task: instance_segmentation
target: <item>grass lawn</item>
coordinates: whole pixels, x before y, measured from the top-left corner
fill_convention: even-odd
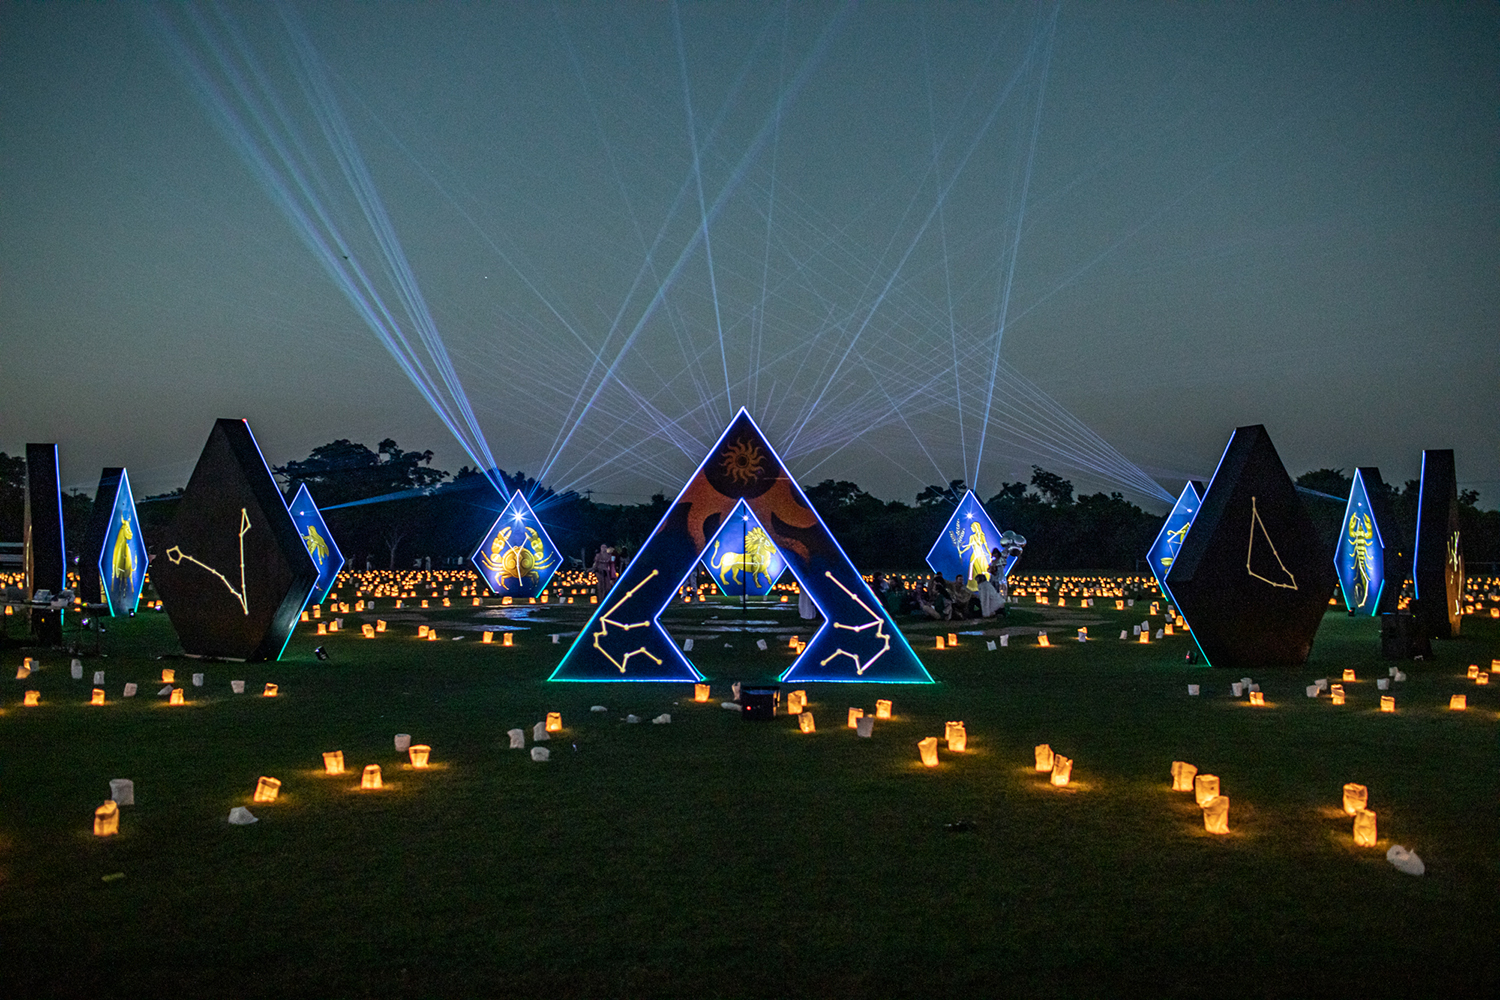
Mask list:
[[[818,731],[805,736],[791,717],[757,725],[719,707],[732,681],[771,679],[791,662],[784,637],[800,626],[794,610],[751,611],[751,619],[786,623],[759,653],[730,609],[698,604],[669,612],[668,630],[696,638],[695,661],[715,687],[711,704],[693,704],[690,685],[545,684],[562,651],[547,634],[577,631],[589,608],[521,609],[515,648],[479,644],[472,608],[420,612],[456,641],[416,642],[415,616],[382,610],[393,631],[367,642],[354,629],[321,639],[300,628],[281,663],[245,665],[154,660],[177,645],[163,614],[115,622],[76,682],[64,654],[40,652],[44,668],[26,682],[10,680],[26,649],[0,656],[0,996],[534,997],[1259,996],[1477,996],[1497,988],[1500,684],[1476,688],[1463,671],[1500,655],[1500,622],[1471,618],[1433,662],[1409,664],[1394,715],[1377,712],[1378,625],[1329,613],[1306,668],[1251,671],[1266,693],[1265,709],[1230,697],[1231,672],[1185,664],[1185,636],[1143,646],[1114,638],[1145,612],[1089,609],[1091,643],[1069,642],[1077,612],[1026,607],[1009,624],[1052,626],[1049,650],[1027,636],[989,653],[983,636],[961,636],[957,650],[932,651],[937,625],[911,624],[908,635],[939,683],[930,686],[806,685]],[[1179,758],[1219,776],[1232,803],[1228,836],[1207,835],[1191,795],[1170,792],[1170,764]],[[1339,795],[1347,781],[1366,783],[1379,821],[1379,847],[1355,848]],[[135,780],[137,805],[124,808],[118,837],[93,838],[90,818],[116,776]],[[507,746],[506,729],[530,728],[551,710],[564,718],[545,764]],[[970,749],[922,768],[915,743],[964,720]],[[1075,759],[1073,785],[1056,790],[1031,765],[1039,742]],[[156,697],[161,667],[207,675],[182,708]],[[876,698],[893,698],[896,716],[862,740],[844,725],[850,705],[872,712]],[[1355,668],[1345,707],[1303,696],[1307,683]],[[432,747],[433,768],[414,772],[392,747],[398,731]],[[1402,875],[1384,859],[1393,842],[1415,849],[1428,865],[1424,877]],[[282,779],[278,802],[250,803],[258,775]],[[383,765],[385,790],[355,791],[364,764]],[[342,749],[351,774],[324,776],[320,753]],[[105,669],[108,705],[87,706],[93,670]],[[261,822],[234,828],[225,819],[233,806],[248,805]],[[1448,712],[1449,694],[1468,693],[1468,712]],[[40,707],[20,707],[26,688],[41,691]],[[282,696],[255,696],[269,680]]]

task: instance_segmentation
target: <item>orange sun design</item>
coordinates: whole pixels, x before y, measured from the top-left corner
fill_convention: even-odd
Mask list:
[[[722,464],[725,474],[737,483],[749,484],[763,471],[763,455],[756,444],[742,441],[727,447],[723,453]]]

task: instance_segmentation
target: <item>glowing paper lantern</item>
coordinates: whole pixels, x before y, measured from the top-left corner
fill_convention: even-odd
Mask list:
[[[1461,711],[1466,710],[1467,706],[1466,694],[1456,694],[1451,696],[1450,700],[1449,709],[1455,711]]]
[[[1150,640],[1149,631],[1143,629],[1139,634],[1139,644],[1149,644]]]
[[[430,754],[430,746],[418,744],[419,745],[412,745],[409,749],[409,759],[413,768],[427,768]]]
[[[319,623],[317,627],[316,635],[323,636],[328,634],[327,629],[327,623]]]
[[[118,834],[119,812],[117,803],[112,800],[107,800],[95,810],[93,831],[95,836],[111,836]]]
[[[548,712],[546,719],[545,732],[559,732],[563,729],[561,714],[557,712]]]
[[[1259,691],[1253,691],[1249,693],[1249,704],[1256,706],[1264,706],[1265,702],[1264,701],[1263,693]]]
[[[274,683],[267,683],[263,690],[263,697],[270,698],[278,697],[279,693],[278,685]]]
[[[105,705],[105,693],[104,689],[93,688],[90,705]]]
[[[1468,668],[1466,676],[1468,680],[1477,678],[1479,671],[1478,664],[1471,664]]]
[[[921,761],[925,766],[934,767],[938,765],[937,738],[933,737],[927,737],[920,741],[918,745]]]
[[[509,632],[505,632],[502,636],[502,646],[507,647],[513,647],[514,643],[514,638],[513,634]]]
[[[1194,779],[1197,773],[1197,766],[1181,761],[1175,761],[1172,766],[1172,791],[1189,792],[1194,790]]]
[[[1354,842],[1356,846],[1371,847],[1376,846],[1377,838],[1377,831],[1376,812],[1361,808],[1354,814],[1353,831]]]
[[[943,636],[940,635],[935,637],[935,649],[940,650],[945,649],[945,641]]]
[[[876,701],[876,709],[875,718],[882,720],[887,720],[892,718],[892,701],[888,699],[881,699]]]
[[[1382,696],[1380,700],[1380,712],[1395,713],[1395,700],[1393,696]]]
[[[483,631],[481,640],[482,644],[493,644],[493,633],[490,631]]]
[[[1053,769],[1054,755],[1050,745],[1045,744],[1035,746],[1035,771],[1040,772],[1049,772]]]
[[[1047,633],[1043,631],[1038,633],[1038,647],[1050,647],[1050,642]]]
[[[175,682],[175,669],[165,668],[161,672],[161,680],[163,684],[171,684]]]
[[[23,706],[38,706],[40,702],[40,692],[37,690],[26,690],[23,696]]]
[[[1481,686],[1487,686],[1489,682],[1490,676],[1488,672],[1480,672],[1475,679],[1476,685]]]
[[[181,705],[185,704],[185,698],[183,689],[179,688],[173,688],[169,697],[169,705]]]
[[[958,644],[958,639],[956,633],[947,633],[947,643],[949,647],[956,648]]]
[[[800,731],[804,733],[813,733],[815,729],[814,717],[811,711],[804,710],[798,715]]]
[[[857,728],[858,722],[864,716],[864,712],[862,708],[855,708],[851,707],[848,711],[848,728]]]
[[[1193,787],[1197,804],[1201,807],[1205,806],[1210,800],[1219,795],[1220,787],[1220,782],[1217,776],[1209,774],[1196,774]]]
[[[807,703],[807,698],[805,690],[799,689],[793,691],[788,694],[787,705],[788,714],[794,715],[805,711]]]
[[[1217,834],[1225,834],[1229,833],[1228,818],[1230,802],[1228,796],[1216,795],[1203,805],[1203,810],[1205,830],[1210,833]]]
[[[694,687],[694,701],[700,703],[706,703],[710,698],[710,685],[703,683],[697,683]],[[795,712],[791,707],[791,701],[789,698],[789,710]]]
[[[372,639],[376,636],[375,626],[369,623],[364,623],[361,627],[362,636],[367,639]]]
[[[964,752],[966,748],[966,730],[963,722],[948,721],[945,728],[945,740],[951,752]]]
[[[261,776],[258,781],[253,797],[253,802],[273,802],[278,798],[281,781],[273,777]]]
[[[1357,680],[1355,669],[1347,668],[1343,670],[1341,679],[1344,681],[1353,682]]]
[[[323,752],[323,759],[326,773],[332,775],[339,775],[344,773],[344,759],[342,751]]]
[[[418,632],[418,638],[423,639],[427,638],[429,634],[429,626],[425,625],[420,625]]]
[[[1050,781],[1053,786],[1061,787],[1069,784],[1073,762],[1071,758],[1061,755],[1054,755]]]
[[[361,781],[361,789],[368,790],[381,789],[383,785],[382,774],[380,766],[376,764],[366,765],[363,771]]]
[[[375,631],[378,633],[382,633],[386,631],[387,627],[386,621],[382,620],[377,620],[375,626]]]

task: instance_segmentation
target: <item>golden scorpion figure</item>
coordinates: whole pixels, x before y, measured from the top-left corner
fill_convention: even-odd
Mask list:
[[[1369,598],[1370,574],[1367,565],[1373,570],[1373,561],[1370,543],[1373,539],[1373,526],[1368,514],[1362,516],[1357,513],[1350,516],[1347,535],[1352,545],[1355,564],[1359,574],[1355,589],[1355,606],[1362,607]]]

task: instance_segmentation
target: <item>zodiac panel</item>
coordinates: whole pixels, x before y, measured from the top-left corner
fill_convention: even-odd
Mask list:
[[[109,615],[129,614],[136,609],[144,583],[149,559],[126,470],[118,467],[103,469],[79,564],[81,595],[87,603],[105,605]]]
[[[525,598],[538,595],[549,583],[561,560],[549,536],[521,493],[514,493],[470,560],[495,595]]]
[[[713,539],[700,562],[712,576],[718,589],[725,595],[762,597],[769,593],[786,568],[785,561],[747,505],[742,502],[734,508]]]
[[[1263,426],[1255,425],[1236,429],[1166,575],[1166,583],[1206,661],[1216,667],[1246,668],[1305,663],[1334,586],[1333,562]]]
[[[57,445],[53,443],[41,444],[27,443],[26,448],[27,475],[24,505],[23,548],[27,598],[42,589],[59,596],[66,586],[66,557],[63,527]]]
[[[782,679],[788,681],[932,683],[929,674],[819,518],[747,412],[741,409],[575,640],[550,678],[557,681],[696,681],[702,677],[659,623],[659,616],[741,502],[756,519],[824,620]]]
[[[1002,577],[1008,576],[1026,541],[1011,531],[1002,535],[972,491],[968,491],[958,505],[943,532],[934,543],[926,558],[929,567],[949,581],[962,575],[970,592],[978,592],[978,575],[989,575],[993,551],[1000,548],[1004,560]]]
[[[1188,481],[1152,545],[1148,550],[1147,557],[1151,571],[1166,598],[1172,600],[1171,594],[1165,581],[1171,566],[1192,524],[1201,503],[1202,485]]]
[[[1371,616],[1396,610],[1403,567],[1400,561],[1400,543],[1393,533],[1396,529],[1386,499],[1378,468],[1357,468],[1355,473],[1341,528],[1340,538],[1335,553],[1335,565],[1347,609],[1352,613]]]
[[[304,482],[299,488],[288,508],[299,535],[319,574],[310,600],[314,603],[320,603],[326,600],[345,561],[342,554]]]
[[[1454,638],[1460,634],[1463,596],[1466,576],[1462,551],[1454,454],[1453,450],[1424,450],[1423,457],[1413,571],[1415,600],[1412,608],[1427,636],[1433,638]]]
[[[152,580],[187,655],[239,660],[262,660],[279,658],[319,577],[317,568],[245,421],[222,418],[216,422],[171,521],[158,542],[151,569]]]

